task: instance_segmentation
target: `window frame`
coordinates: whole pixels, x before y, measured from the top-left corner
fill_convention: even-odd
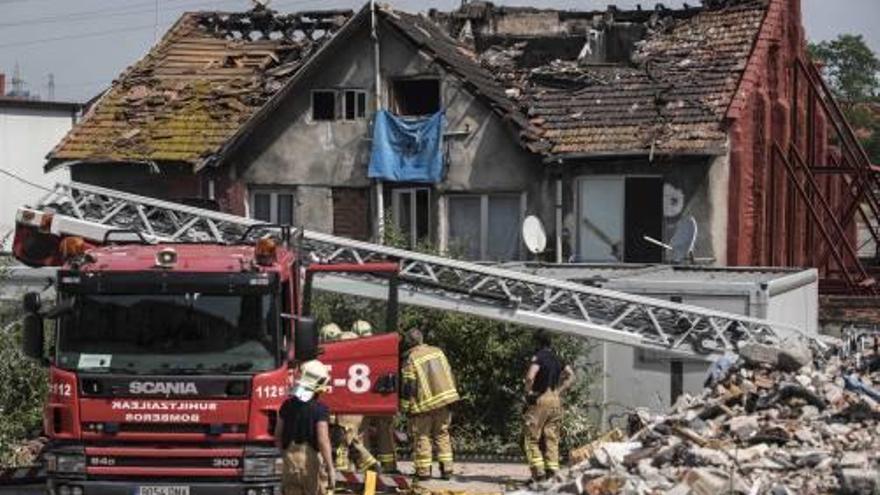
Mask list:
[[[248,204],[250,211],[248,216],[253,219],[257,219],[256,215],[256,197],[260,194],[266,194],[270,196],[269,207],[270,219],[267,221],[272,224],[278,223],[278,195],[287,195],[291,196],[291,212],[290,210],[291,225],[294,225],[296,221],[296,187],[282,188],[268,188],[258,187],[256,188],[249,188],[248,200]]]
[[[450,199],[458,198],[478,198],[480,202],[480,256],[474,261],[486,261],[488,257],[490,197],[496,197],[519,198],[518,223],[520,227],[525,218],[527,210],[527,191],[498,191],[496,192],[471,192],[453,193],[444,195],[446,222],[445,243],[444,250],[448,250],[448,244],[452,240],[450,235],[451,227],[450,215],[451,211]],[[518,243],[515,257],[510,261],[523,259],[524,253],[522,235],[519,231],[518,236]]]
[[[339,120],[339,100],[338,90],[322,88],[320,89],[312,89],[310,92],[310,111],[309,118],[311,122],[319,123],[320,122],[334,122]],[[318,93],[330,93],[333,97],[333,117],[329,119],[315,119],[315,95]]]
[[[419,241],[418,234],[417,195],[419,191],[426,191],[428,196],[427,203],[428,210],[427,215],[428,222],[427,229],[427,238],[429,241],[432,237],[433,220],[431,204],[432,198],[432,187],[424,187],[414,186],[412,187],[404,187],[392,189],[391,193],[392,216],[395,227],[401,230],[399,223],[402,218],[400,214],[401,198],[402,194],[412,194],[412,199],[410,202],[410,225],[409,231],[410,239],[408,239],[410,248],[417,246]]]
[[[443,110],[443,80],[439,75],[427,74],[425,75],[399,77],[391,79],[389,86],[389,97],[388,106],[395,114],[407,117],[423,117],[432,114],[406,114],[402,113],[398,95],[399,91],[396,85],[400,83],[429,81],[437,83],[437,111]]]
[[[338,91],[341,95],[341,110],[340,120],[346,122],[354,122],[364,120],[367,118],[367,103],[368,105],[367,91],[362,89],[354,88],[346,88]],[[347,115],[348,108],[347,97],[350,92],[354,94],[354,118],[348,118]],[[359,106],[358,101],[359,97],[363,97],[363,111],[359,114]]]

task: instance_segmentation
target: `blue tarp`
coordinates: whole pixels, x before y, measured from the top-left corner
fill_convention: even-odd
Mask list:
[[[418,182],[437,183],[443,179],[443,167],[442,136],[445,120],[445,111],[442,110],[431,116],[423,118],[402,118],[380,109],[375,118],[372,151],[368,174],[370,178],[401,182]]]

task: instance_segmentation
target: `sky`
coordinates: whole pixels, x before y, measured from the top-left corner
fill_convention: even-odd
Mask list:
[[[48,85],[51,73],[55,83],[54,100],[85,102],[106,87],[120,72],[143,56],[154,42],[186,10],[248,10],[253,4],[251,0],[0,0],[0,72],[7,73],[7,88],[17,63],[25,84],[23,89],[37,94],[43,99],[49,99]],[[802,0],[808,38],[812,40],[834,39],[840,33],[863,34],[874,52],[880,52],[880,31],[875,27],[880,21],[880,0]],[[604,9],[609,3],[625,9],[641,2],[646,8],[655,4],[657,0],[494,0],[495,5],[524,5],[581,10]],[[364,0],[271,0],[270,7],[282,12],[302,10],[345,7],[355,9],[363,5]],[[425,11],[429,6],[445,10],[453,9],[460,4],[460,0],[391,0],[391,4],[397,8],[412,11]],[[683,2],[679,0],[665,0],[667,6],[680,6]],[[699,4],[699,0],[689,0],[692,5]]]

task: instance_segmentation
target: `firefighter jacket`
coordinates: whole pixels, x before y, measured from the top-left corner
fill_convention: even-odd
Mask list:
[[[421,344],[412,348],[409,352],[402,370],[401,407],[402,411],[416,414],[431,411],[458,401],[460,397],[456,388],[455,380],[446,357],[442,350],[425,344]]]

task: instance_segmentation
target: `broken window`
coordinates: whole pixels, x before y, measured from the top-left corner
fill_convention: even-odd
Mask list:
[[[392,213],[395,226],[403,237],[408,247],[415,247],[418,243],[430,240],[430,189],[426,188],[407,188],[392,190]]]
[[[659,247],[645,240],[645,236],[662,241],[662,179],[657,177],[585,177],[578,180],[578,261],[599,262],[617,262],[654,263],[662,261],[662,253]]]
[[[286,190],[258,190],[251,193],[251,208],[252,218],[273,224],[292,225],[294,221],[294,195],[292,191]]]
[[[336,91],[330,90],[316,90],[312,92],[312,121],[331,121],[336,119]]]
[[[522,220],[523,194],[509,194],[451,195],[447,197],[448,211],[448,226],[449,250],[453,255],[475,260],[484,260],[501,261],[519,259],[521,251],[520,225]]]
[[[434,114],[441,109],[440,85],[439,79],[422,78],[418,79],[400,79],[393,81],[391,94],[392,100],[392,109],[397,115],[417,116]]]
[[[343,120],[358,120],[366,118],[366,92],[361,90],[345,90],[343,100]]]

